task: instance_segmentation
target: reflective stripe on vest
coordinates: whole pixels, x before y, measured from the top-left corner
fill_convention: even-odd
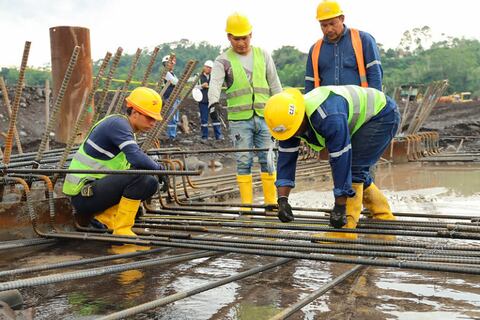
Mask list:
[[[305,95],[305,106],[306,114],[312,128],[311,116],[329,96],[332,92],[345,98],[348,103],[348,126],[351,137],[361,126],[367,122],[374,116],[378,114],[386,105],[386,97],[384,93],[373,88],[364,88],[352,85],[346,86],[323,86],[314,89]],[[302,138],[310,147],[316,151],[322,150],[325,146],[325,141],[324,137],[314,130],[315,135],[317,139],[318,144],[313,144]]]
[[[368,85],[366,74],[366,70],[364,60],[363,51],[363,47],[360,36],[359,30],[355,29],[350,29],[351,40],[355,55],[361,83],[361,86],[366,88]],[[314,75],[313,79],[315,88],[320,86],[319,65],[318,60],[319,62],[320,50],[324,39],[319,39],[315,44],[312,53],[312,63]]]
[[[119,115],[112,115],[107,117],[106,117],[95,124],[92,128],[74,156],[70,164],[69,169],[92,170],[126,170],[130,168],[130,164],[127,160],[125,155],[122,151],[112,158],[107,160],[102,160],[91,157],[84,151],[84,145],[89,139],[89,137],[93,129],[108,118],[115,116],[125,116]],[[77,195],[85,184],[89,181],[103,178],[106,174],[67,174],[63,186],[63,193],[72,196]]]
[[[245,120],[251,118],[254,112],[258,115],[263,117],[263,111],[266,102],[270,96],[270,89],[266,77],[266,65],[263,53],[260,48],[252,47],[253,55],[253,61],[252,84],[248,79],[245,70],[238,57],[230,47],[227,52],[227,57],[231,64],[233,75],[233,84],[226,90],[228,118],[230,120]]]

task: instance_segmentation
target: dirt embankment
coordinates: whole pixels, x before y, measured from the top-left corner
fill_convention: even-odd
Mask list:
[[[472,138],[480,136],[480,101],[460,104],[438,105],[433,108],[432,112],[424,124],[421,130],[438,130],[442,139],[442,146],[452,145],[457,146],[463,137],[467,137],[463,143],[463,149],[472,150],[480,150],[480,139]],[[36,151],[46,126],[45,111],[45,88],[25,87],[20,100],[20,106],[17,118],[17,128],[19,132],[21,141],[25,151]],[[186,133],[181,131],[179,127],[177,140],[168,142],[164,134],[160,138],[161,146],[174,146],[192,150],[207,149],[231,148],[233,144],[228,134],[228,124],[225,110],[221,110],[225,125],[222,129],[226,140],[219,141],[213,140],[213,132],[210,127],[210,136],[212,140],[202,141],[200,137],[200,121],[198,105],[193,99],[188,98],[182,103],[181,114],[187,116],[190,132]],[[2,95],[0,91],[0,132],[3,133],[0,142],[3,148],[4,140],[4,134],[8,131],[9,123],[9,117],[3,102]],[[12,86],[9,90],[9,97],[12,104],[15,90]],[[109,106],[113,93],[106,100],[105,107]],[[53,142],[51,147],[63,147],[63,145]],[[402,113],[402,104],[399,109]],[[53,103],[52,98],[49,99]]]
[[[431,113],[422,126],[421,131],[430,131],[434,130],[439,132],[441,140],[440,145],[444,147],[453,146],[458,147],[463,138],[462,146],[462,150],[476,151],[480,150],[480,139],[475,137],[480,137],[480,101],[471,101],[473,102],[445,104],[438,104],[433,108]],[[409,114],[405,122],[407,126],[415,109],[418,105],[411,102]],[[399,104],[400,111],[403,115],[403,105]]]

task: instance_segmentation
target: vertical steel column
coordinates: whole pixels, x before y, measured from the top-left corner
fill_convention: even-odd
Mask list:
[[[67,89],[64,100],[62,103],[60,117],[55,130],[55,140],[64,143],[68,142],[68,136],[77,119],[81,107],[82,107],[84,98],[91,89],[93,75],[92,68],[90,44],[90,36],[89,29],[81,27],[61,26],[50,28],[51,59],[52,61],[52,83],[54,96],[54,100],[58,99],[56,95],[59,90],[70,59],[71,54],[75,46],[79,46],[81,48],[77,63],[72,73],[71,80],[71,84]],[[93,111],[81,129],[84,132],[89,129]],[[81,141],[83,135],[80,135],[77,142]]]

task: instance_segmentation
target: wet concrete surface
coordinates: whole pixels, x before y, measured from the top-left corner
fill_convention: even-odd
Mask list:
[[[366,267],[358,273],[302,309],[288,319],[450,319],[480,319],[480,276],[375,267]],[[199,259],[183,263],[164,265],[122,272],[117,274],[20,289],[27,306],[35,308],[35,319],[91,319],[175,293],[255,267],[275,261],[272,257],[225,254],[219,257]],[[131,319],[243,319],[268,319],[342,273],[350,269],[353,265],[304,260],[297,260],[264,272],[138,315]],[[479,215],[480,201],[480,165],[425,165],[415,163],[395,166],[386,165],[379,167],[376,173],[377,184],[384,190],[394,210],[419,212]],[[64,241],[59,244],[28,249],[3,251],[0,261],[0,270],[44,264],[116,253],[118,248],[108,244],[77,241]],[[291,197],[292,204],[311,207],[330,207],[333,202],[330,182],[310,182],[297,186]],[[19,279],[48,274],[53,271],[46,271],[35,274],[27,274],[15,277],[3,277],[0,281]],[[182,253],[188,250],[175,249],[154,256],[164,256]],[[80,270],[84,267],[55,270],[55,272]],[[134,259],[115,260],[111,264],[134,261]]]

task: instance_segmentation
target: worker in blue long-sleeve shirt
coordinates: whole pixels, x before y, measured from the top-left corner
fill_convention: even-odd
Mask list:
[[[294,219],[288,200],[289,192],[295,185],[296,163],[300,144],[302,140],[315,150],[320,152],[324,147],[328,150],[334,185],[335,206],[330,216],[330,224],[337,228],[356,228],[363,205],[368,209],[376,219],[395,220],[385,197],[375,185],[370,174],[370,169],[379,159],[395,135],[399,122],[399,114],[395,102],[377,89],[348,85],[350,86],[321,86],[304,95],[295,89],[287,89],[283,92],[275,95],[268,100],[265,110],[265,120],[273,137],[279,141],[279,152],[277,168],[278,216],[281,221],[288,222]]]
[[[140,148],[135,139],[135,133],[145,132],[153,128],[158,120],[162,120],[160,113],[162,106],[162,101],[160,96],[155,90],[144,87],[138,87],[132,91],[126,99],[127,109],[127,115],[116,114],[106,117],[95,124],[72,159],[69,169],[96,170],[100,169],[109,170],[126,170],[132,167],[136,169],[162,170],[163,166],[148,157]],[[88,217],[94,216],[91,222],[92,226],[112,230],[114,235],[131,236],[136,236],[131,229],[141,202],[149,198],[156,192],[159,185],[157,178],[150,175],[124,175],[88,173],[71,173],[66,176],[62,191],[71,197],[72,204],[76,210],[77,214]],[[159,177],[164,192],[168,187],[168,178],[164,175]]]
[[[358,85],[364,87],[371,87],[382,91],[382,85],[383,72],[381,64],[380,54],[374,38],[369,33],[355,29],[346,27],[344,23],[344,17],[343,12],[337,2],[332,0],[325,0],[320,3],[317,8],[317,19],[319,22],[324,36],[313,45],[310,49],[306,65],[305,84],[305,92],[307,93],[318,86],[331,85]]]

